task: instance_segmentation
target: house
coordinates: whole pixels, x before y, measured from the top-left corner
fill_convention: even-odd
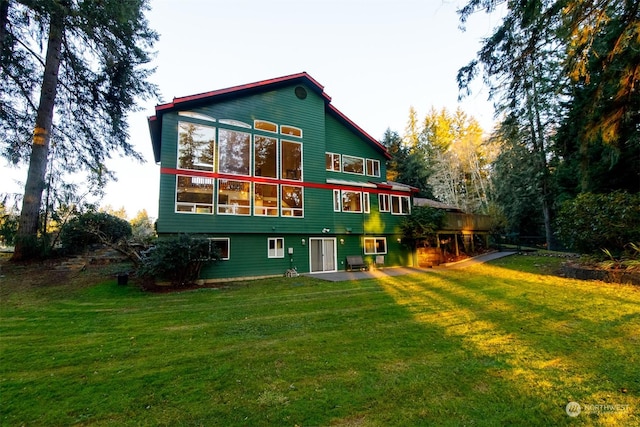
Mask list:
[[[303,72],[282,77],[190,96],[174,98],[172,102],[156,106],[154,115],[148,119],[155,160],[160,166],[160,187],[157,232],[160,237],[186,233],[202,235],[210,239],[210,246],[221,252],[222,259],[204,269],[202,275],[205,280],[282,275],[295,266],[300,273],[318,273],[345,270],[347,256],[360,256],[370,265],[399,266],[413,265],[412,249],[401,244],[400,222],[410,212],[414,187],[386,181],[386,162],[390,157],[386,148],[333,106],[323,87],[308,74]]]

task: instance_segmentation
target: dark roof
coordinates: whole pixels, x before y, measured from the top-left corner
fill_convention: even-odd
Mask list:
[[[376,149],[390,159],[391,157],[386,148],[337,109],[331,103],[331,98],[324,91],[324,87],[305,72],[266,80],[203,93],[187,96],[174,98],[172,102],[155,106],[155,115],[148,118],[148,123],[151,136],[156,164],[160,161],[162,115],[166,112],[191,108],[210,102],[217,102],[263,92],[298,83],[304,84],[324,99],[326,111],[353,132],[357,134]]]

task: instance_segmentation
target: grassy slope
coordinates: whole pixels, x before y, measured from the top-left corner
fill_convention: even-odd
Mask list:
[[[10,273],[0,281],[0,424],[5,425],[324,425],[640,425],[640,288],[570,280],[547,274],[557,267],[558,259],[515,256],[459,271],[434,272],[378,280],[332,283],[306,277],[240,283],[221,290],[206,289],[172,294],[143,294],[133,287],[121,287],[112,279],[93,286],[81,285],[76,275],[55,285],[21,284],[21,277]],[[613,410],[588,408],[576,418],[567,417],[564,406],[572,400],[585,405],[626,405]]]

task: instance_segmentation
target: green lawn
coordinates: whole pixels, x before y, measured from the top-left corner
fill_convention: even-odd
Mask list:
[[[549,274],[561,261],[552,257],[514,256],[462,270],[438,271],[384,279],[332,283],[306,277],[236,283],[225,289],[207,289],[169,294],[144,294],[132,286],[121,287],[113,279],[93,286],[52,285],[19,287],[3,278],[0,286],[0,418],[2,425],[130,425],[277,426],[550,425],[640,425],[640,287],[563,279]],[[570,418],[564,409],[571,400],[582,404],[582,414]]]

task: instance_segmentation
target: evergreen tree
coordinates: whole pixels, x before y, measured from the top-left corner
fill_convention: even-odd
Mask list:
[[[157,88],[146,80],[153,71],[144,66],[150,62],[150,51],[158,35],[149,28],[143,13],[148,9],[148,0],[103,0],[99,1],[67,0],[0,0],[0,57],[2,61],[0,72],[0,137],[3,142],[3,154],[15,163],[27,162],[29,166],[13,260],[35,256],[39,217],[51,144],[55,144],[57,157],[69,172],[85,170],[101,185],[113,175],[105,166],[105,161],[116,151],[141,160],[140,156],[128,141],[127,113],[136,109],[137,100],[157,96]]]

